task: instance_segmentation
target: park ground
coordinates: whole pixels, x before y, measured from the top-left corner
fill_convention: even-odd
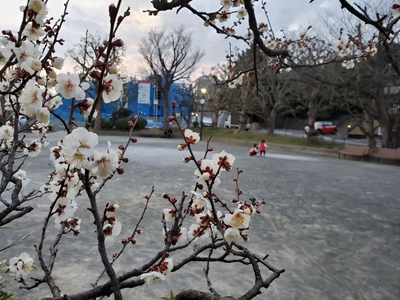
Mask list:
[[[247,247],[260,255],[269,254],[268,261],[277,268],[283,268],[287,271],[256,299],[272,299],[323,300],[400,299],[400,207],[399,188],[400,168],[396,166],[349,160],[340,160],[336,157],[292,152],[282,149],[268,149],[265,157],[249,157],[247,146],[234,145],[219,141],[210,141],[215,153],[225,150],[237,157],[233,167],[243,169],[239,183],[240,188],[244,191],[242,199],[255,198],[267,201],[260,214],[252,218]],[[178,198],[184,190],[188,194],[194,185],[194,165],[181,163],[183,158],[189,153],[177,151],[178,139],[139,138],[138,142],[129,148],[126,155],[130,162],[124,165],[125,173],[109,182],[98,200],[99,205],[116,201],[122,208],[116,215],[123,225],[122,236],[128,235],[136,222],[144,205],[144,197],[154,185],[156,191],[150,203],[147,217],[142,225],[143,234],[138,237],[138,242],[115,267],[121,271],[126,271],[150,257],[162,247],[161,212],[167,206],[161,195],[165,192]],[[93,226],[88,214],[86,201],[83,197],[79,203],[78,215],[83,218],[81,234],[77,237],[69,236],[61,242],[58,257],[59,267],[55,268],[55,278],[64,293],[70,293],[90,287],[101,269],[101,264],[93,259],[97,251]],[[33,245],[37,243],[40,227],[49,205],[49,199],[37,199],[32,205],[36,208],[26,219],[19,220],[2,230],[1,247],[29,233],[29,238],[1,254],[8,258],[25,251],[35,257]],[[124,291],[125,299],[157,299],[168,294],[169,290],[178,291],[184,287],[208,291],[202,264],[190,264],[187,268],[175,274],[171,274],[167,280],[159,284]],[[238,296],[254,284],[250,268],[231,264],[212,266],[210,278],[214,283],[214,289],[221,295]],[[35,187],[43,183],[51,169],[48,163],[49,153],[44,149],[37,158],[27,161],[24,167],[31,181],[27,188]],[[233,178],[237,175],[234,171],[220,175],[222,183],[214,191],[228,202],[235,196]],[[49,294],[44,286],[29,293],[18,290],[10,277],[8,287],[22,299],[39,299]],[[100,136],[99,151],[105,151],[108,139],[115,148],[127,141],[125,136]],[[195,145],[195,155],[200,158],[207,144],[203,141]],[[63,131],[48,134],[51,145],[64,136]],[[55,230],[50,229],[48,239],[54,238]],[[111,251],[116,253],[120,246],[116,243]],[[179,256],[173,255],[174,259],[179,260]]]

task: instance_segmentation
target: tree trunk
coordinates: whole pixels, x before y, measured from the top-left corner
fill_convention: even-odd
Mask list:
[[[170,126],[168,121],[169,113],[169,86],[167,86],[166,83],[162,90],[163,100],[163,108],[164,112],[163,113],[163,125],[162,129],[165,133],[169,128]]]
[[[267,117],[268,123],[268,133],[273,135],[275,127],[276,115],[277,113],[276,108],[274,108],[269,112],[269,116]]]

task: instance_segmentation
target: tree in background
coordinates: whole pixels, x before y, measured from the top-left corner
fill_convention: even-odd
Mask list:
[[[139,52],[143,57],[151,72],[150,76],[155,84],[161,91],[163,98],[163,130],[166,131],[169,125],[168,119],[169,113],[169,93],[172,83],[185,79],[188,79],[192,71],[195,69],[196,65],[205,54],[202,50],[193,48],[191,34],[182,26],[174,28],[160,30],[152,29],[148,32],[148,36],[142,40],[139,46]]]
[[[82,78],[87,78],[93,82],[97,88],[98,85],[97,76],[92,77],[91,74],[92,68],[101,62],[98,60],[99,48],[104,47],[104,42],[108,38],[102,38],[99,33],[93,34],[86,31],[86,36],[81,38],[80,43],[75,44],[73,48],[67,50],[67,55],[74,65],[74,71]],[[123,70],[123,60],[127,46],[123,44],[119,47],[113,47],[113,48],[110,54],[110,63],[113,67],[119,70]],[[96,129],[101,129],[101,111],[102,103],[100,100],[97,105],[96,110],[99,112],[95,118],[94,127]],[[122,71],[118,76],[122,79],[124,78]]]

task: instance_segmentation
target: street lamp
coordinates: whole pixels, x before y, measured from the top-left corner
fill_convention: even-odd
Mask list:
[[[202,136],[203,124],[203,108],[205,103],[205,99],[203,97],[200,101],[201,106],[201,110],[200,123],[201,121],[200,126],[200,140],[202,140]]]

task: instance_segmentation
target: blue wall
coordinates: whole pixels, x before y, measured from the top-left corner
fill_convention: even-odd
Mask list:
[[[155,117],[162,118],[164,114],[163,97],[158,101],[158,105],[154,104],[156,89],[154,85],[148,81],[129,81],[123,85],[126,85],[127,101],[125,108],[133,111],[132,115],[137,115],[140,110],[142,112],[141,116],[145,118],[153,118]],[[150,103],[148,104],[138,103],[138,86],[139,82],[146,83],[150,83]],[[102,118],[109,120],[111,118],[112,112],[118,109],[120,105],[120,100],[106,104],[102,102]],[[176,92],[180,85],[179,83],[173,83],[169,93],[169,103],[170,105],[169,112],[172,113],[172,101],[181,101],[183,96]],[[64,119],[68,119],[69,112],[71,104],[71,99],[63,99],[63,104],[54,111]],[[86,92],[86,97],[95,98],[95,85],[89,81],[90,87]],[[75,109],[74,114],[75,121],[84,121],[84,117],[80,114],[78,109]],[[183,112],[187,117],[188,111],[188,107],[183,107]],[[55,119],[55,117],[51,115],[51,119]]]

